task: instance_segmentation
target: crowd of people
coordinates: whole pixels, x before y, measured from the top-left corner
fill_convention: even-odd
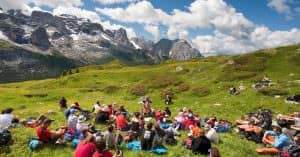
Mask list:
[[[179,141],[179,137],[184,136],[182,143],[185,148],[196,154],[203,154],[212,157],[220,157],[219,149],[212,147],[212,143],[218,144],[222,141],[219,134],[230,130],[233,126],[229,121],[217,118],[216,116],[208,117],[202,117],[197,113],[185,107],[177,110],[175,114],[171,112],[170,107],[173,103],[171,95],[167,94],[164,101],[166,106],[162,109],[153,109],[151,97],[147,96],[140,102],[142,110],[130,113],[124,105],[115,103],[109,104],[101,104],[98,100],[90,109],[84,109],[77,101],[69,106],[66,98],[62,97],[59,102],[59,106],[65,117],[65,124],[54,130],[50,130],[49,127],[54,120],[45,115],[41,115],[36,118],[19,119],[12,113],[14,109],[8,108],[3,110],[0,115],[0,139],[2,130],[6,129],[17,124],[36,129],[36,138],[31,139],[29,146],[33,150],[45,144],[60,144],[64,145],[70,141],[75,149],[74,157],[123,157],[123,145],[126,144],[126,149],[133,150],[147,151],[161,154],[169,152],[166,145],[177,145]],[[247,139],[262,144],[261,148],[255,149],[258,154],[280,154],[285,157],[300,157],[300,114],[297,112],[290,115],[278,115],[274,121],[273,111],[266,109],[260,109],[259,111],[246,114],[240,119],[236,121],[236,130]],[[230,89],[230,94],[235,95],[239,95],[241,88],[238,91],[233,85]],[[262,81],[263,86],[271,83],[266,75]],[[98,129],[96,124],[105,124],[105,128]],[[110,153],[112,149],[116,153]]]

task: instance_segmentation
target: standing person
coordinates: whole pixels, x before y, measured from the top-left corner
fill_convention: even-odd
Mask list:
[[[199,136],[193,139],[192,142],[192,152],[195,154],[201,154],[208,155],[209,153],[210,148],[211,150],[211,143],[209,139],[205,136],[205,133],[203,129],[200,129]]]
[[[101,109],[101,105],[99,101],[96,101],[96,105],[95,103],[92,109],[92,113],[93,111],[96,115]]]
[[[162,130],[158,124],[156,124],[155,127],[155,134],[153,142],[153,147],[155,147],[162,146],[163,144],[164,137],[166,133],[165,132],[163,129]]]
[[[128,125],[125,115],[120,113],[121,112],[117,112],[116,117],[116,125],[118,130],[124,131],[128,131],[129,128]]]
[[[67,99],[66,101],[65,97],[62,97],[60,101],[59,100],[60,109],[63,110],[67,109]]]
[[[165,104],[168,105],[172,104],[172,98],[168,93],[165,98]]]
[[[152,148],[153,141],[155,133],[152,129],[153,125],[153,123],[149,122],[146,127],[146,131],[145,129],[143,133],[142,132],[141,141],[141,149],[144,150],[151,150]]]

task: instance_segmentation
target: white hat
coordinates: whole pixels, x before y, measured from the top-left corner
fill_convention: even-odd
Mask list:
[[[85,121],[86,121],[86,120],[85,116],[81,115],[78,117],[78,122],[81,123]]]

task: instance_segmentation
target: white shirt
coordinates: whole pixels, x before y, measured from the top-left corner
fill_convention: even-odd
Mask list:
[[[99,113],[97,112],[101,110],[101,106],[97,104],[95,104],[94,107],[94,113]]]
[[[14,117],[14,115],[10,114],[0,114],[0,128],[8,128],[12,123],[12,121]]]
[[[295,118],[295,125],[296,127],[300,127],[300,118]]]
[[[79,117],[73,114],[71,114],[68,119],[68,126],[69,128],[73,128],[76,129],[77,122],[78,118]]]
[[[214,128],[212,128],[207,132],[206,137],[212,142],[218,144],[220,140],[220,138],[218,134]]]
[[[83,123],[77,123],[76,128],[76,130],[81,132],[85,130],[89,129],[89,128],[88,124],[86,124],[82,122]]]

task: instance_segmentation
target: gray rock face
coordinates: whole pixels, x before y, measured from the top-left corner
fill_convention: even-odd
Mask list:
[[[82,31],[84,33],[92,35],[96,35],[98,31],[99,33],[99,31],[103,32],[103,28],[102,25],[101,25],[97,23],[93,23],[85,22],[83,23],[82,23],[80,27],[80,31]]]
[[[192,48],[190,44],[186,41],[177,41],[173,46],[171,50],[170,51],[170,57],[171,59],[180,60],[186,60],[198,57],[201,57],[201,55],[199,51],[195,49]]]
[[[52,23],[54,18],[53,15],[47,12],[37,11],[33,11],[31,17],[31,22],[41,25],[50,24]]]
[[[154,45],[152,50],[157,53],[160,59],[163,60],[169,59],[169,53],[173,46],[174,42],[174,41],[167,39],[162,39],[155,44]]]
[[[46,30],[42,27],[38,27],[37,29],[32,32],[30,39],[32,44],[41,49],[41,50],[45,50],[49,49],[49,48],[51,44],[48,39],[48,36]]]
[[[147,40],[139,38],[131,38],[132,41],[136,44],[142,49],[147,50],[151,50],[154,44],[153,41],[149,40]]]
[[[122,28],[119,29],[115,31],[114,32],[113,38],[115,42],[116,41],[119,45],[132,47],[134,46],[129,42],[129,40],[127,36],[126,30]]]

